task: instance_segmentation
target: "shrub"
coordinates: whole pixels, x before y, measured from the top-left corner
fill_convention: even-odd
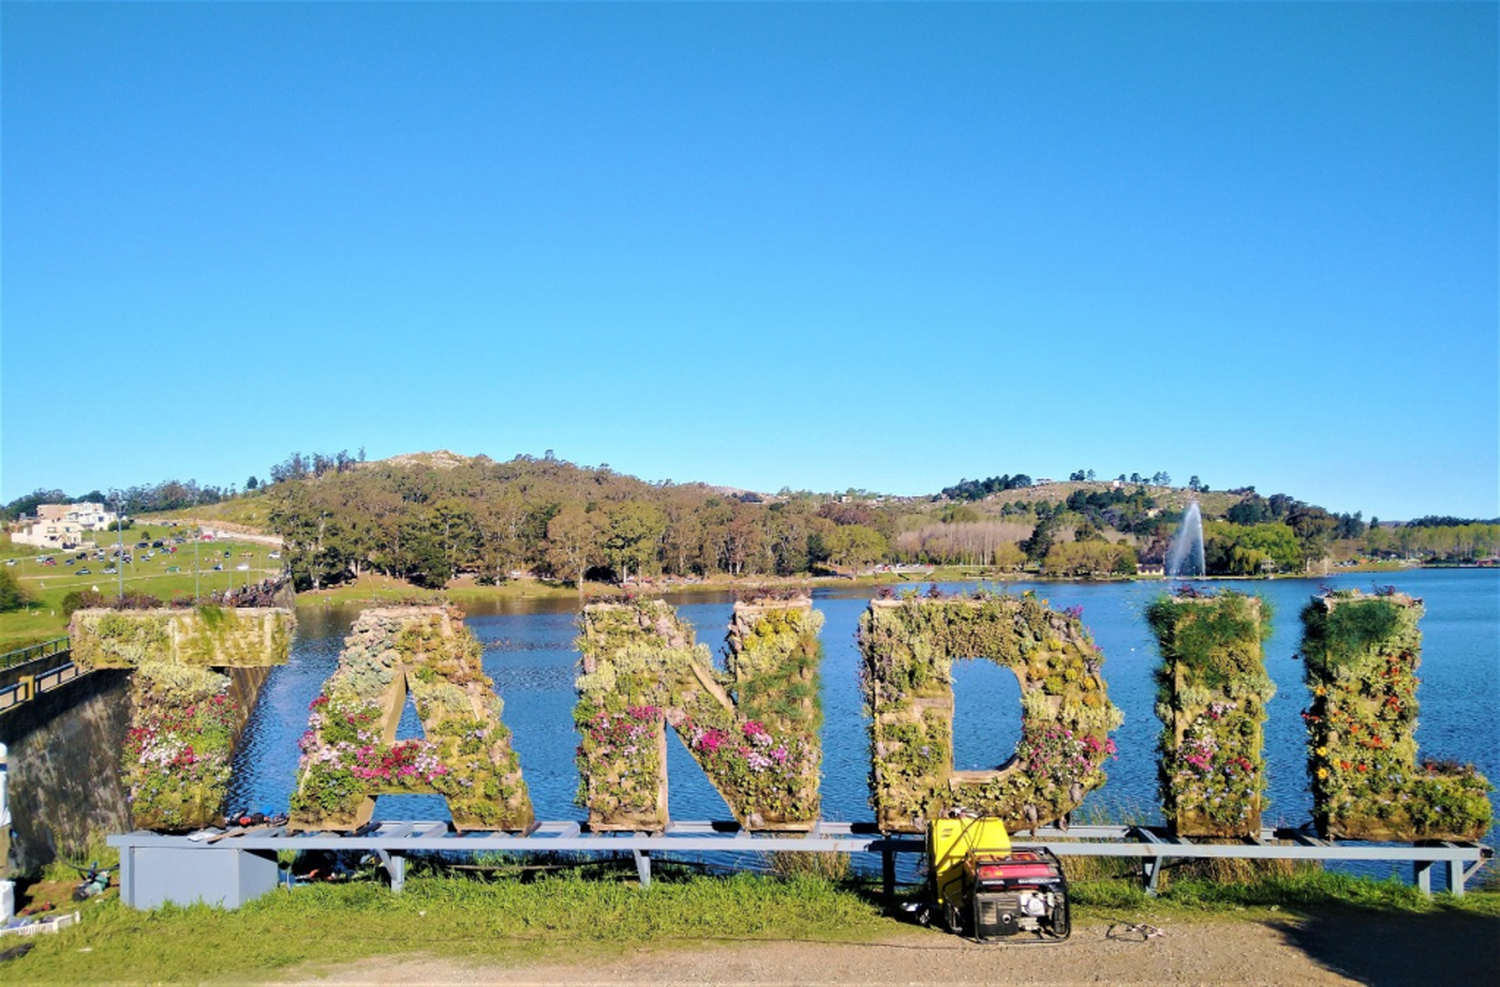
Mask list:
[[[0,569],[0,612],[9,612],[22,609],[34,601],[32,596],[24,589],[16,578],[8,569]]]
[[[65,616],[71,617],[75,611],[83,609],[96,609],[108,606],[108,602],[102,594],[90,589],[69,591],[62,600],[62,608]]]

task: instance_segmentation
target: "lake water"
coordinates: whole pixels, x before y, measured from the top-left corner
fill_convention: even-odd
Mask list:
[[[1493,782],[1500,774],[1500,573],[1481,570],[1421,570],[1375,576],[1425,601],[1418,737],[1421,756],[1474,762]],[[578,779],[573,760],[577,739],[572,722],[576,606],[567,600],[468,609],[467,623],[485,646],[485,670],[496,682],[539,820],[585,819],[586,811],[573,803]],[[1103,671],[1111,700],[1125,712],[1125,723],[1113,734],[1121,754],[1108,766],[1109,782],[1085,801],[1084,814],[1097,810],[1128,821],[1158,822],[1155,749],[1160,726],[1155,716],[1153,670],[1160,659],[1142,613],[1165,588],[1160,582],[1116,583],[1006,583],[994,587],[1010,594],[1033,589],[1056,608],[1082,606],[1082,619],[1105,654]],[[357,610],[304,605],[289,662],[271,672],[235,757],[230,806],[279,812],[287,810],[309,705],[336,666],[339,650]],[[1265,730],[1270,806],[1263,819],[1269,824],[1298,826],[1309,822],[1312,803],[1305,776],[1305,731],[1299,715],[1308,699],[1296,653],[1302,632],[1298,612],[1322,585],[1371,590],[1371,574],[1346,574],[1317,579],[1206,584],[1259,594],[1274,607],[1273,632],[1265,651],[1267,669],[1277,686]],[[823,818],[838,821],[870,820],[866,722],[862,714],[855,629],[873,591],[819,589],[813,603],[823,614]],[[982,660],[955,664],[955,767],[993,768],[1011,755],[1020,732],[1019,688],[1012,673]],[[679,742],[670,741],[670,815],[677,820],[730,819],[728,809]],[[695,595],[670,600],[716,653],[721,651],[733,598]],[[446,805],[436,796],[384,796],[377,801],[376,819],[446,819]],[[399,736],[421,736],[419,723],[409,702]],[[972,591],[973,584],[943,585],[947,591]],[[1374,864],[1349,868],[1369,874]],[[1396,869],[1379,864],[1378,877]]]

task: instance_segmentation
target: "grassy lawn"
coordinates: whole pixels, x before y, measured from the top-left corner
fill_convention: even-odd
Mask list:
[[[144,514],[135,517],[139,525],[160,524],[167,520],[175,520],[185,524],[215,525],[221,523],[237,524],[269,532],[270,497],[258,496],[241,496],[215,504],[202,505],[186,510]]]
[[[281,561],[268,558],[273,549],[261,544],[232,541],[198,542],[196,563],[192,541],[176,546],[175,554],[164,549],[136,549],[138,542],[165,539],[168,529],[148,524],[124,532],[126,546],[133,559],[123,567],[124,588],[154,595],[165,602],[176,598],[202,596],[276,575],[281,571]],[[5,565],[35,602],[25,610],[0,615],[0,652],[66,634],[67,620],[62,611],[62,598],[71,590],[96,588],[107,597],[115,594],[120,586],[120,575],[103,573],[113,564],[114,540],[101,545],[106,560],[99,561],[91,548],[86,559],[65,564],[86,550],[83,546],[70,552],[47,552],[32,546],[11,544],[7,537],[0,546],[0,565]],[[48,567],[36,561],[41,555],[51,555],[56,564]],[[150,560],[143,558],[147,550],[156,553]],[[242,564],[250,567],[242,572],[236,569]],[[89,575],[78,574],[85,567]]]
[[[154,982],[246,982],[271,978],[308,963],[314,971],[364,958],[402,954],[424,954],[508,962],[611,957],[638,945],[681,946],[721,939],[870,941],[912,928],[886,910],[867,885],[743,874],[722,877],[694,875],[662,863],[650,888],[643,889],[619,871],[546,877],[533,882],[417,873],[398,896],[376,881],[279,889],[235,911],[169,906],[151,914],[122,907],[113,893],[79,907],[63,900],[60,909],[82,908],[82,924],[55,935],[34,937],[29,955],[0,964],[0,976],[13,983]],[[1396,882],[1372,882],[1320,872],[1239,884],[1189,880],[1176,882],[1159,898],[1149,898],[1130,881],[1080,881],[1073,886],[1076,924],[1177,920],[1322,916],[1332,911],[1382,914],[1500,916],[1500,892],[1478,891],[1458,900],[1445,895],[1430,899]],[[72,873],[58,871],[50,887],[66,889]]]
[[[308,963],[330,966],[365,957],[409,953],[525,960],[588,949],[610,956],[636,944],[702,941],[726,936],[770,939],[814,936],[842,941],[868,939],[889,931],[889,922],[867,896],[817,879],[786,881],[751,876],[663,878],[644,889],[621,877],[585,878],[573,875],[527,883],[440,877],[410,877],[401,896],[374,881],[280,889],[231,912],[199,906],[138,913],[113,899],[89,904],[81,924],[56,935],[33,938],[37,948],[23,958],[0,965],[0,977],[9,982],[102,982],[113,972],[134,982],[223,980],[237,982],[267,978],[286,968]]]

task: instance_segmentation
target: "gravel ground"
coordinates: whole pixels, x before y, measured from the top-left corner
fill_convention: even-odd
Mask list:
[[[902,929],[884,940],[859,944],[807,941],[728,941],[639,950],[605,960],[507,962],[504,942],[497,942],[493,954],[457,960],[411,955],[294,972],[286,984],[443,984],[714,985],[1081,984],[1155,984],[1460,985],[1500,983],[1500,919],[1470,915],[1375,916],[1340,913],[1321,920],[1210,920],[1164,923],[1156,936],[1104,924],[1078,925],[1069,941],[1051,945],[980,945],[934,930]]]

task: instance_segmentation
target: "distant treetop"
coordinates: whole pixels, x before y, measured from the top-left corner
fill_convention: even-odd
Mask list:
[[[981,500],[992,494],[1010,490],[1032,486],[1033,481],[1031,477],[1025,474],[1017,474],[1013,476],[1007,475],[996,476],[983,480],[974,480],[962,479],[955,485],[942,490],[940,496],[952,500]]]

